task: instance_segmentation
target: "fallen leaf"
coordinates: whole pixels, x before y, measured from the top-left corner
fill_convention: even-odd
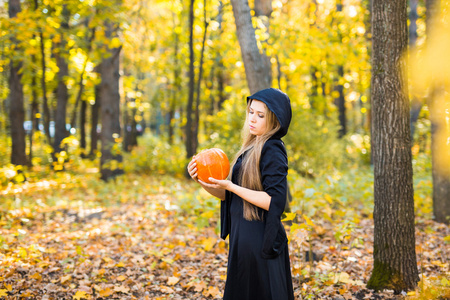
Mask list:
[[[115,287],[114,290],[116,292],[120,292],[125,294],[129,293],[130,290],[131,289],[125,286],[121,286],[119,287]]]
[[[110,296],[115,292],[113,291],[109,288],[107,288],[99,291],[99,295],[102,297],[108,297]]]
[[[4,297],[8,296],[7,291],[6,289],[0,289],[0,296],[6,296]]]
[[[203,245],[205,251],[210,251],[216,243],[217,241],[217,239],[212,237],[208,237],[210,238],[207,238],[202,241],[202,245]]]
[[[72,276],[70,275],[65,275],[67,276],[62,276],[61,279],[61,284],[65,284],[67,282],[71,280]]]
[[[169,277],[168,280],[167,284],[170,285],[174,285],[179,282],[180,279],[179,278],[174,276],[175,277]]]
[[[208,289],[203,292],[203,294],[205,297],[209,297],[210,296],[214,298],[219,298],[221,297],[221,293],[219,289],[216,287],[209,287]]]
[[[83,291],[77,291],[75,295],[73,296],[73,300],[76,300],[87,299],[87,293]]]

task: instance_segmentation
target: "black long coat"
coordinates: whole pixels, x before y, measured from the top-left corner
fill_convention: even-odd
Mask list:
[[[266,142],[262,150],[260,162],[261,179],[264,190],[271,196],[271,203],[268,211],[259,209],[263,217],[263,221],[246,221],[243,216],[243,201],[239,196],[226,191],[226,199],[221,202],[221,236],[224,240],[229,234],[229,251],[227,277],[224,294],[224,300],[294,300],[286,233],[280,219],[285,205],[287,189],[287,182],[286,177],[288,168],[286,151],[281,139],[273,138]],[[233,169],[232,182],[238,184],[237,179],[242,160],[242,155],[237,161]]]

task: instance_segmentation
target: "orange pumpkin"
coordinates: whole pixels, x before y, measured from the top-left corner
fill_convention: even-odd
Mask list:
[[[228,175],[230,170],[230,166],[229,161],[225,153],[221,149],[217,148],[210,148],[202,151],[195,156],[195,160],[197,165],[197,172],[198,178],[202,181],[208,183],[212,183],[207,179],[210,177],[221,180],[225,179]]]

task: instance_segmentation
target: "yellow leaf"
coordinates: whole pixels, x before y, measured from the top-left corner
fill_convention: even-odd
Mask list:
[[[416,292],[415,291],[411,291],[406,294],[409,296],[415,296]]]
[[[218,239],[211,237],[208,238],[203,240],[202,243],[205,251],[210,251],[216,243]]]
[[[38,280],[42,279],[41,275],[38,273],[36,273],[31,276],[30,277],[30,278]]]
[[[87,299],[87,297],[88,297],[86,292],[82,291],[77,291],[75,295],[73,296],[73,300],[76,300]]]
[[[12,285],[10,284],[5,284],[5,288],[10,292],[12,291]]]
[[[178,277],[172,276],[174,277],[169,277],[168,280],[167,284],[170,285],[174,285],[179,282],[180,279]]]
[[[345,272],[341,272],[339,275],[339,282],[345,283],[349,283],[350,281],[350,276],[349,274]]]
[[[303,215],[303,217],[308,225],[312,227],[313,227],[315,226],[313,222],[312,222],[310,218],[305,215]]]
[[[205,212],[201,214],[201,217],[207,218],[208,219],[213,217],[214,215],[214,211],[207,211],[209,212]]]
[[[102,297],[108,297],[110,296],[115,292],[110,289],[110,288],[106,288],[106,289],[99,291],[99,295]]]
[[[116,266],[117,267],[124,267],[125,266],[123,262],[119,262]]]
[[[292,221],[296,216],[296,214],[294,213],[286,213],[286,217],[283,219],[281,220],[284,221]]]
[[[8,296],[7,291],[6,289],[0,289],[0,296],[6,296],[4,297]]]
[[[65,284],[67,282],[71,280],[71,275],[65,275],[67,276],[62,276],[61,279],[61,284]]]
[[[121,275],[118,277],[117,278],[118,281],[122,281],[126,280],[126,277],[123,275]]]

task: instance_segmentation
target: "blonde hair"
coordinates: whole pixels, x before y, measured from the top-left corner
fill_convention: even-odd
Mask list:
[[[249,99],[247,106],[247,111],[246,118],[242,132],[243,134],[243,143],[241,148],[236,155],[231,165],[231,171],[240,155],[247,151],[246,155],[243,158],[240,170],[238,176],[238,182],[243,187],[259,191],[263,190],[259,165],[261,156],[262,149],[266,141],[276,133],[281,127],[277,118],[273,112],[269,110],[265,103],[266,112],[265,116],[266,120],[266,132],[259,137],[250,133],[249,128],[249,118],[248,118],[251,102],[252,104],[253,99]],[[250,221],[263,219],[258,212],[258,208],[252,204],[244,200],[243,203],[243,215],[245,219]],[[232,174],[230,174],[231,179]]]

